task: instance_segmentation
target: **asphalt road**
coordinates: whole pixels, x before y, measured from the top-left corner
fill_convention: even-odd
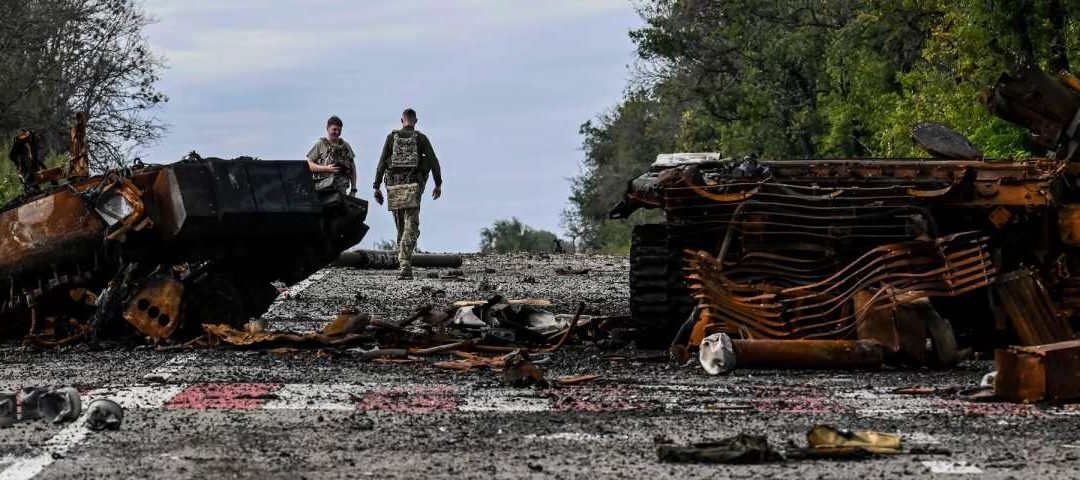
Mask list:
[[[120,431],[91,432],[80,422],[59,426],[25,422],[0,431],[0,479],[93,477],[158,478],[522,478],[847,478],[968,475],[989,478],[1080,478],[1080,405],[1044,406],[965,402],[950,389],[973,384],[993,365],[973,361],[951,371],[885,372],[740,371],[724,377],[709,377],[698,368],[631,360],[648,352],[621,351],[616,359],[587,345],[562,350],[543,366],[548,377],[597,373],[603,378],[588,384],[539,390],[506,388],[492,372],[455,373],[434,368],[429,363],[389,364],[365,361],[352,352],[303,352],[287,354],[241,351],[156,352],[148,348],[71,349],[63,352],[29,352],[10,342],[0,346],[0,388],[9,392],[20,386],[76,385],[85,399],[112,397],[127,408]],[[614,257],[500,257],[469,257],[462,279],[426,278],[399,283],[390,272],[326,270],[284,295],[268,314],[276,328],[302,330],[320,326],[342,306],[353,302],[383,318],[401,318],[423,303],[443,305],[459,299],[482,299],[496,292],[512,297],[551,297],[559,313],[570,313],[578,301],[586,301],[592,314],[626,313],[626,259]],[[899,433],[907,446],[928,446],[939,453],[896,455],[856,461],[792,461],[763,465],[678,465],[657,462],[654,443],[661,439],[684,443],[718,439],[739,433],[765,435],[777,449],[805,443],[805,433],[816,424]],[[896,387],[940,387],[941,393],[918,396],[891,393]],[[590,269],[585,275],[554,275],[556,268]]]

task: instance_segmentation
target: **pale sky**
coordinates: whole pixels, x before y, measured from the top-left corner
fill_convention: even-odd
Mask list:
[[[475,251],[481,229],[498,219],[516,216],[531,226],[562,233],[560,213],[567,205],[570,177],[578,172],[582,156],[578,126],[619,102],[634,55],[628,31],[642,24],[629,0],[373,0],[351,1],[220,0],[216,1],[146,0],[145,9],[159,21],[146,31],[151,45],[169,64],[159,86],[171,99],[157,114],[170,127],[167,136],[142,157],[161,164],[177,160],[190,151],[226,158],[247,155],[270,160],[300,159],[324,130],[326,118],[333,113],[345,120],[344,136],[356,150],[361,198],[371,200],[373,175],[385,135],[398,126],[399,112],[409,105],[419,111],[419,129],[429,135],[443,168],[444,198],[434,202],[426,195],[421,211],[420,248],[433,251]],[[367,223],[372,227],[362,246],[395,236],[390,213],[373,202]]]

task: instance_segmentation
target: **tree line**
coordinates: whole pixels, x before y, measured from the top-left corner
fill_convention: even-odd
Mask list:
[[[628,252],[630,224],[657,221],[657,212],[639,212],[628,222],[606,220],[607,211],[621,198],[627,180],[645,171],[658,153],[681,151],[716,151],[732,156],[753,155],[767,158],[863,157],[872,156],[907,157],[923,155],[910,139],[910,126],[923,121],[943,123],[965,134],[990,157],[1016,157],[1028,154],[1027,133],[988,114],[978,98],[1001,74],[1020,65],[1033,65],[1052,73],[1070,69],[1078,60],[1080,1],[1068,0],[638,0],[635,4],[646,25],[629,33],[637,51],[637,63],[621,103],[581,126],[584,156],[581,173],[574,178],[564,222],[567,233],[588,250],[613,253]]]
[[[1,154],[6,157],[9,149],[4,145],[21,129],[33,129],[44,138],[46,150],[56,155],[67,151],[67,131],[77,111],[89,112],[88,144],[92,167],[97,171],[125,163],[137,148],[155,140],[164,132],[164,125],[153,115],[155,107],[168,99],[156,86],[164,63],[149,48],[142,30],[152,21],[135,0],[0,0],[0,11],[4,11],[4,21],[0,23],[0,138]],[[0,201],[5,201],[19,191],[19,185],[9,161],[3,159],[0,169]]]

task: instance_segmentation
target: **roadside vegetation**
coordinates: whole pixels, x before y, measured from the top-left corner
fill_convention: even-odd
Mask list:
[[[789,0],[769,1],[639,0],[637,6],[647,25],[629,34],[637,47],[638,62],[621,103],[582,125],[584,159],[581,172],[574,178],[569,208],[563,213],[565,230],[587,250],[611,253],[628,252],[630,224],[655,221],[656,212],[639,212],[628,222],[606,220],[607,212],[621,197],[628,179],[645,171],[657,153],[676,151],[716,151],[732,156],[755,155],[766,158],[860,157],[871,156],[909,157],[923,155],[910,140],[909,127],[921,121],[944,123],[965,134],[990,157],[1014,158],[1029,153],[1025,132],[991,116],[979,101],[980,94],[1003,73],[1020,64],[1035,65],[1050,73],[1069,70],[1080,61],[1080,4],[1058,0],[839,0],[831,1]]]
[[[569,242],[561,240],[552,232],[528,226],[516,218],[496,220],[492,226],[481,230],[480,252],[485,253],[512,253],[516,252],[539,253],[553,253],[562,248],[564,252],[568,252],[570,246]]]
[[[89,112],[88,144],[92,169],[99,171],[128,162],[140,147],[155,141],[164,131],[164,125],[153,116],[154,109],[168,98],[155,87],[164,64],[151,52],[142,31],[152,20],[135,0],[0,0],[0,9],[10,21],[0,23],[0,164],[0,202],[7,201],[22,189],[7,158],[10,147],[4,147],[20,129],[32,129],[40,134],[50,155],[47,165],[56,165],[56,157],[67,153],[68,131],[77,111]]]

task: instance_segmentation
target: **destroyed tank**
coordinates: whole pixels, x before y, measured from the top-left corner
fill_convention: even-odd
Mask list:
[[[940,125],[922,124],[912,129],[913,138],[930,154],[925,158],[901,158],[764,160],[755,158],[732,158],[716,153],[661,154],[647,172],[630,181],[624,198],[609,215],[622,220],[641,208],[663,210],[665,222],[634,227],[630,261],[631,314],[640,344],[697,346],[705,336],[720,332],[747,339],[870,339],[916,362],[956,354],[956,345],[984,348],[1005,343],[1032,345],[1073,338],[1080,297],[1080,199],[1077,195],[1080,109],[1080,82],[1067,73],[1055,78],[1031,69],[1003,77],[984,99],[994,114],[1031,130],[1033,145],[1046,150],[1046,155],[1023,159],[987,159],[962,136]],[[935,349],[923,351],[929,337]]]
[[[280,287],[294,284],[337,259],[341,252],[358,243],[366,233],[367,202],[332,191],[317,191],[306,162],[204,158],[194,155],[170,165],[140,165],[90,177],[38,173],[27,194],[0,209],[0,337],[19,337],[39,346],[61,346],[82,340],[134,331],[157,340],[201,332],[202,323],[239,324],[268,310]],[[73,141],[72,158],[81,147]],[[23,153],[13,150],[12,159]]]

